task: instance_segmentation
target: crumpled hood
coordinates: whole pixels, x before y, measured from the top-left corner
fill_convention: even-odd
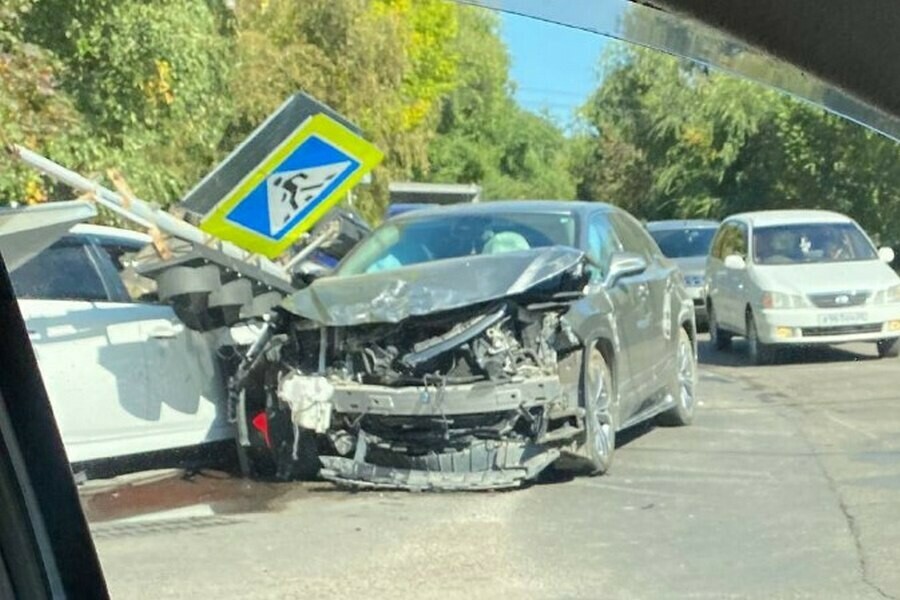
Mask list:
[[[877,260],[829,263],[813,263],[793,265],[754,265],[754,273],[762,289],[800,294],[809,294],[848,291],[878,291],[900,283],[898,277],[889,266]]]
[[[450,310],[521,294],[569,273],[573,275],[580,289],[586,281],[583,252],[569,247],[558,246],[494,255],[480,255],[428,262],[383,272],[342,277],[338,276],[323,278],[291,295],[284,301],[282,308],[296,315],[327,326],[348,326],[369,323],[395,323],[410,317]]]

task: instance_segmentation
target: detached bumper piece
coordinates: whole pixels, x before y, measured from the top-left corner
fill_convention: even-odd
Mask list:
[[[414,491],[442,491],[498,489],[520,487],[524,482],[534,478],[560,456],[559,451],[523,442],[484,442],[456,452],[415,456],[397,456],[406,464],[402,466],[388,466],[370,463],[363,460],[330,456],[320,457],[323,467],[320,473],[322,477],[339,485],[356,488],[395,489]]]

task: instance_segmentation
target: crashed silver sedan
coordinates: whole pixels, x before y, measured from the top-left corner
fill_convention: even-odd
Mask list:
[[[618,431],[654,417],[668,425],[690,424],[695,408],[696,351],[694,306],[679,272],[632,216],[606,204],[532,201],[473,204],[409,212],[385,223],[354,249],[332,274],[289,296],[236,370],[230,385],[245,459],[258,473],[292,477],[316,475],[349,486],[413,489],[476,489],[514,487],[533,479],[548,467],[595,475],[610,469]]]

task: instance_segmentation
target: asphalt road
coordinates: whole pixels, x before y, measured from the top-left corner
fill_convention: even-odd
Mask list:
[[[701,405],[694,426],[685,429],[647,428],[629,434],[608,476],[539,484],[513,492],[428,494],[339,491],[326,484],[249,484],[212,473],[84,496],[113,598],[474,598],[900,598],[900,360],[877,360],[868,346],[812,351],[788,357],[787,364],[774,367],[748,367],[739,340],[731,353],[715,353],[702,343]]]

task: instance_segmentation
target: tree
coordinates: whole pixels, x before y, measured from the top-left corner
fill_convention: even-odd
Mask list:
[[[455,42],[455,50],[459,57],[459,77],[455,89],[444,97],[436,136],[429,149],[429,169],[418,176],[434,181],[482,184],[487,198],[540,198],[565,199],[574,197],[575,189],[567,164],[566,141],[560,130],[546,117],[527,112],[517,105],[512,95],[513,86],[509,79],[509,56],[497,32],[498,22],[493,14],[468,7],[461,7],[459,13],[460,25]]]
[[[587,128],[574,145],[573,166],[579,197],[610,200],[647,219],[699,217],[720,218],[738,211],[791,207],[828,208],[851,214],[868,230],[888,239],[897,239],[900,228],[900,152],[894,142],[839,117],[746,80],[708,72],[705,68],[651,51],[618,48],[602,58],[603,81],[582,111]]]
[[[372,185],[355,190],[356,206],[373,221],[383,214],[389,180],[415,179],[481,183],[488,197],[572,197],[576,191],[569,170],[566,138],[547,118],[521,110],[513,100],[507,52],[498,34],[498,20],[489,12],[443,0],[156,0],[7,0],[0,8],[0,134],[5,141],[23,143],[79,171],[102,179],[108,168],[121,170],[138,196],[167,205],[175,202],[289,96],[303,90],[348,117],[386,154]],[[0,201],[57,199],[63,192],[31,171],[11,166],[0,173]]]
[[[231,87],[238,106],[231,136],[236,142],[287,96],[301,89],[333,107],[361,127],[367,137],[386,153],[385,163],[376,175],[375,192],[361,190],[362,211],[373,218],[384,212],[386,179],[404,178],[427,167],[427,146],[433,136],[439,100],[455,84],[457,57],[448,45],[456,33],[456,5],[439,0],[412,1],[408,0],[311,0],[300,4],[293,0],[274,0],[265,3],[241,1],[236,6],[236,67]]]
[[[11,0],[0,6],[0,203],[13,202],[33,203],[46,201],[52,192],[33,171],[23,167],[2,150],[2,146],[13,143],[22,143],[32,147],[43,147],[70,159],[80,152],[86,139],[84,121],[71,99],[60,86],[59,76],[62,66],[51,53],[26,41],[24,35],[24,22],[33,7],[32,0]]]

